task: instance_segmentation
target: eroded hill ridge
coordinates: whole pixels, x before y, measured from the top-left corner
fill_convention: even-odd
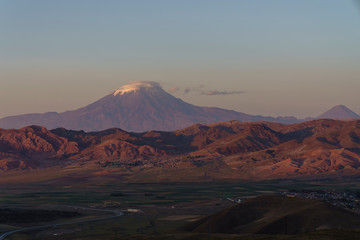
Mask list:
[[[186,170],[188,175],[209,178],[264,179],[284,178],[300,176],[309,176],[326,175],[333,176],[358,174],[360,165],[360,121],[315,120],[297,124],[287,125],[267,122],[243,123],[236,121],[231,121],[205,125],[198,124],[176,131],[169,132],[153,131],[142,133],[131,133],[118,129],[110,129],[98,132],[73,131],[62,128],[55,129],[50,131],[43,127],[37,126],[31,126],[16,130],[0,130],[0,169],[4,171],[15,169],[45,168],[56,165],[73,166],[93,165],[95,170],[125,168],[143,172],[161,169],[162,174],[156,177],[161,180],[175,177],[174,172]]]

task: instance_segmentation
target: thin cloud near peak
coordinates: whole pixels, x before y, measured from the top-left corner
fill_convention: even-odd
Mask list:
[[[193,93],[197,94],[210,96],[223,95],[233,95],[245,93],[245,91],[235,91],[217,90],[206,90],[206,88],[204,85],[200,85],[196,87],[186,87],[182,89],[178,87],[172,87],[167,90],[171,93],[181,93],[186,94]]]
[[[201,95],[206,95],[210,96],[219,95],[230,95],[241,94],[245,92],[243,91],[224,91],[214,90],[211,90],[207,91],[201,91]]]
[[[171,93],[176,93],[180,91],[180,88],[178,87],[173,87],[167,90]]]

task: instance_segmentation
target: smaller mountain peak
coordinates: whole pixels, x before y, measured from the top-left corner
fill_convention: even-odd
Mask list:
[[[333,109],[349,109],[344,105],[339,104],[341,105],[337,105],[332,108]]]
[[[135,92],[141,89],[156,88],[161,88],[160,84],[156,82],[150,81],[132,81],[116,90],[113,94],[114,96],[121,95],[122,95],[129,92]]]
[[[360,115],[359,115],[343,105],[336,105],[329,110],[317,117],[318,119],[322,118],[335,119],[351,119],[360,118]]]

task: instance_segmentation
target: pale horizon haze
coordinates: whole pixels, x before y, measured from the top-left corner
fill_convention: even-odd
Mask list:
[[[299,1],[277,0],[121,0],[65,0],[59,1],[37,0],[28,1],[14,0],[0,0],[0,117],[27,113],[58,112],[77,109],[93,102],[131,81],[158,81],[164,89],[179,98],[194,105],[219,107],[255,115],[274,116],[316,117],[335,105],[343,104],[359,114],[360,66],[360,6],[356,0],[305,0]]]

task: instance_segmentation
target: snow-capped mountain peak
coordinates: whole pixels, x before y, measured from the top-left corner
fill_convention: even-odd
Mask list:
[[[127,131],[138,132],[143,132],[151,130],[167,131],[181,129],[196,123],[205,124],[232,120],[247,121],[276,121],[280,120],[271,117],[255,116],[229,110],[212,107],[202,107],[193,105],[185,102],[180,99],[175,97],[163,90],[160,84],[156,82],[146,81],[131,82],[121,87],[112,93],[88,105],[78,109],[61,113],[28,114],[16,116],[7,117],[0,119],[0,128],[18,128],[31,125],[40,125],[50,129],[61,127],[74,130],[97,131],[112,128],[120,128]]]
[[[113,96],[122,95],[126,93],[133,92],[135,92],[141,89],[154,88],[161,88],[159,83],[150,81],[133,81],[128,84],[124,85],[118,89],[113,93]]]

